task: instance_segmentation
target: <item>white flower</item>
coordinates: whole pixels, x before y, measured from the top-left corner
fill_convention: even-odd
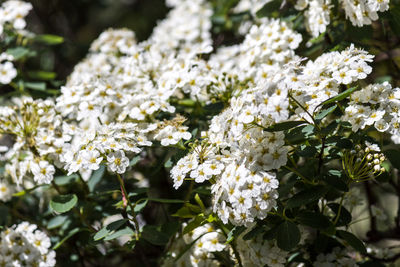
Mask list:
[[[83,150],[82,153],[83,167],[87,169],[93,170],[97,170],[100,166],[101,161],[102,163],[103,158],[97,150]]]
[[[43,161],[43,160],[38,163],[32,163],[31,166],[31,172],[32,172],[34,176],[34,180],[40,184],[43,183],[49,184],[53,180],[53,176],[55,172],[55,169],[53,165],[50,165],[48,161]]]
[[[12,63],[7,61],[8,62],[0,63],[0,83],[5,84],[9,84],[17,75],[17,71],[14,67]]]
[[[125,155],[125,153],[121,150],[108,154],[107,157],[108,164],[107,165],[112,172],[116,172],[120,174],[124,173],[129,165],[129,160]]]

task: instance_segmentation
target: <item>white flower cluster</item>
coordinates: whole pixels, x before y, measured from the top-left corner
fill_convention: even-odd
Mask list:
[[[56,252],[50,249],[51,243],[49,237],[43,232],[37,229],[36,225],[25,222],[19,224],[3,230],[0,235],[0,266],[10,267],[23,266],[27,266],[50,267],[55,266],[56,262],[55,258]]]
[[[310,120],[308,113],[313,114],[318,105],[329,98],[336,96],[339,92],[342,85],[347,85],[358,80],[365,78],[373,70],[367,63],[372,61],[373,56],[363,50],[357,49],[352,45],[342,52],[332,52],[323,54],[313,61],[308,61],[304,67],[300,67],[302,72],[294,72],[286,77],[290,86],[291,94],[303,107],[297,107],[296,112],[300,118],[304,118]],[[305,108],[309,113],[302,109]]]
[[[262,235],[259,235],[251,240],[244,240],[241,238],[237,238],[237,248],[239,252],[242,262],[243,266],[250,267],[261,266],[278,267],[282,267],[286,266],[288,256],[289,252],[282,250],[278,248],[274,240],[264,240]]]
[[[349,254],[349,250],[338,248],[340,247],[336,247],[331,251],[333,252],[325,254],[321,253],[317,255],[316,261],[313,262],[313,266],[318,267],[329,267],[350,266],[358,266],[357,263],[356,259],[352,258]]]
[[[400,139],[400,88],[392,88],[388,81],[381,84],[375,84],[369,85],[353,93],[350,97],[350,101],[347,108],[345,110],[345,114],[342,119],[351,123],[354,132],[372,125],[380,132],[387,132],[392,135],[392,139],[395,143],[399,143]]]
[[[13,56],[10,55],[4,52],[0,54],[0,84],[9,84],[17,75],[17,71],[11,61],[13,60]]]
[[[302,36],[293,32],[286,23],[275,20],[263,20],[261,25],[252,27],[250,32],[239,47],[225,48],[217,52],[210,60],[209,65],[218,68],[222,67],[223,71],[235,78],[220,80],[221,87],[220,92],[231,93],[230,106],[217,116],[212,119],[208,132],[203,134],[205,140],[201,144],[195,145],[191,153],[181,159],[171,171],[175,189],[180,187],[184,179],[189,177],[199,183],[212,179],[213,203],[213,209],[226,224],[229,220],[236,225],[247,225],[253,222],[257,218],[262,219],[266,217],[268,211],[275,207],[276,203],[278,182],[274,173],[266,171],[274,170],[286,164],[288,150],[284,145],[284,135],[280,132],[269,133],[257,125],[267,127],[275,123],[284,121],[289,119],[288,84],[284,78],[287,71],[281,67],[287,62],[297,58],[293,51],[299,44]],[[237,54],[238,58],[226,58],[232,54]]]
[[[331,4],[331,0],[298,0],[296,4],[295,9],[302,10],[308,7],[304,14],[306,18],[305,25],[308,31],[315,37],[319,36],[320,34],[325,32],[327,27],[330,23],[330,11],[333,6]]]
[[[390,0],[340,0],[339,2],[344,10],[347,18],[350,19],[351,23],[355,26],[361,27],[370,24],[378,19],[378,12],[382,12],[388,10]],[[298,0],[295,6],[296,10],[303,10],[307,8],[304,14],[306,18],[306,28],[315,38],[320,34],[325,32],[330,22],[331,12],[332,7],[331,0]]]
[[[205,224],[194,229],[194,230],[175,241],[171,249],[170,248],[171,257],[164,262],[162,266],[166,267],[179,266],[195,267],[206,266],[219,266],[218,261],[214,258],[213,252],[219,252],[224,250],[229,247],[225,243],[226,239],[220,230],[215,228],[210,224]],[[177,256],[185,250],[188,244],[192,244],[189,250],[187,251],[177,260]]]
[[[212,51],[212,40],[210,30],[212,25],[211,22],[212,11],[211,6],[206,0],[195,0],[191,1],[179,0],[167,0],[167,5],[173,8],[167,16],[167,18],[159,22],[152,35],[149,39],[149,43],[155,43],[158,49],[166,51],[179,51],[184,54],[191,55],[203,53],[208,53]]]
[[[29,173],[33,174],[34,181],[39,184],[52,182],[55,171],[53,164],[61,167],[62,155],[65,145],[72,137],[65,132],[67,125],[63,122],[62,118],[55,110],[54,102],[50,100],[33,100],[30,98],[21,98],[19,99],[14,99],[15,105],[0,107],[0,133],[15,136],[15,142],[13,146],[5,151],[3,158],[7,160],[6,171],[17,184],[21,184],[25,176]]]
[[[3,3],[0,7],[0,36],[8,25],[9,26],[17,30],[21,30],[25,28],[26,24],[25,17],[29,12],[32,8],[32,3],[16,0],[10,0]]]
[[[105,163],[111,172],[124,173],[129,165],[129,159],[125,156],[125,152],[133,154],[141,152],[141,146],[150,146],[152,143],[148,141],[146,135],[149,131],[154,130],[155,125],[143,127],[135,123],[111,123],[91,130],[83,130],[78,128],[74,130],[74,138],[71,144],[64,154],[63,157],[65,165],[64,167],[68,172],[69,175],[80,170],[82,175],[86,178],[90,177],[91,171],[99,169],[101,163]],[[83,174],[88,171],[90,174]]]
[[[245,12],[249,10],[254,16],[263,6],[269,2],[271,2],[271,0],[240,0],[238,4],[235,6],[234,11],[235,12],[239,13],[240,12]]]

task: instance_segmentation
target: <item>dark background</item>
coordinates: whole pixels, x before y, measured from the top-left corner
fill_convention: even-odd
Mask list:
[[[29,14],[27,18],[28,30],[38,34],[42,33],[58,35],[64,37],[65,42],[55,49],[43,51],[40,55],[40,68],[51,71],[56,71],[58,79],[64,80],[72,70],[75,65],[85,56],[92,41],[97,38],[99,34],[110,27],[117,28],[121,28],[125,27],[134,31],[139,41],[147,39],[157,22],[165,17],[168,11],[164,0],[32,0],[33,9]]]

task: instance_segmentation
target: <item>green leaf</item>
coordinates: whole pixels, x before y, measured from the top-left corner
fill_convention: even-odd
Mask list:
[[[76,234],[80,232],[86,231],[90,231],[86,228],[75,228],[73,229],[60,241],[56,244],[54,245],[52,249],[55,250],[59,248],[63,243]]]
[[[90,192],[93,192],[97,184],[99,183],[103,176],[105,172],[105,166],[101,165],[100,168],[94,171],[88,182],[88,185]]]
[[[328,190],[325,186],[319,185],[313,187],[300,192],[296,194],[291,198],[289,200],[287,203],[287,208],[293,208],[308,204],[309,203],[317,200],[323,196]]]
[[[289,251],[292,249],[299,243],[301,235],[297,225],[292,222],[288,221],[285,221],[277,227],[277,243],[278,247],[284,250]]]
[[[118,229],[126,223],[127,219],[121,219],[111,223],[104,227],[95,234],[93,238],[96,241],[100,240],[113,233],[114,233],[114,231]]]
[[[63,213],[68,211],[72,209],[77,203],[78,199],[76,195],[74,194],[69,194],[65,195],[59,195],[53,198],[50,202],[50,207],[55,211],[59,213]]]
[[[54,182],[58,185],[61,186],[69,184],[75,181],[79,178],[77,174],[73,174],[69,176],[63,175],[65,176],[57,176],[54,178]]]
[[[350,223],[352,219],[352,215],[351,214],[346,208],[342,206],[340,209],[340,215],[338,220],[336,224],[336,226],[344,226],[349,224]],[[340,205],[337,203],[329,203],[328,206],[335,214],[337,216],[339,209]]]
[[[45,91],[47,86],[45,82],[24,82],[24,86],[27,88],[34,90],[43,91]]]
[[[331,224],[330,220],[325,216],[319,212],[303,211],[296,217],[296,219],[300,224],[312,227],[318,229],[323,229],[330,226]]]
[[[245,226],[235,226],[228,234],[227,238],[226,243],[230,243],[231,242],[236,238],[247,229],[246,228]]]
[[[271,132],[279,131],[283,131],[291,129],[296,127],[308,123],[304,121],[288,121],[284,122],[278,123],[266,128],[264,128],[264,131]]]
[[[137,156],[131,159],[129,165],[130,167],[134,166],[140,161],[141,157],[140,155]]]
[[[143,200],[139,200],[138,203],[137,201],[134,207],[134,211],[135,213],[139,213],[144,209],[148,202],[148,199],[141,199]]]
[[[392,149],[389,150],[385,151],[384,152],[385,156],[389,159],[390,162],[395,168],[400,170],[400,151]]]
[[[389,23],[394,33],[400,35],[400,6],[396,5],[392,5],[389,10],[389,17],[390,15]]]
[[[316,115],[315,114],[315,119],[317,120],[321,120],[331,113],[335,110],[337,106],[335,105],[333,106],[328,108],[321,111]]]
[[[52,80],[56,78],[56,74],[55,72],[39,71],[30,71],[29,73],[28,71],[28,76],[33,79],[44,80]]]
[[[253,239],[260,234],[264,232],[265,229],[261,226],[255,226],[254,228],[243,236],[243,240],[249,240]]]
[[[8,216],[9,212],[9,208],[7,206],[1,205],[0,208],[0,224],[1,226],[5,226],[7,223]]]
[[[342,177],[341,172],[337,170],[330,170],[329,169],[328,174],[325,178],[326,183],[331,186],[337,190],[347,192],[350,190],[345,182],[346,177]]]
[[[156,226],[152,225],[145,225],[143,228],[141,235],[141,237],[150,243],[154,245],[164,246],[167,242],[168,244],[169,239],[168,235],[163,232],[159,231]]]
[[[14,48],[10,48],[6,50],[7,54],[12,55],[14,58],[14,60],[18,60],[24,57],[25,57],[30,54],[30,50],[28,48],[22,47],[18,47]]]
[[[125,227],[125,228],[118,230],[106,236],[104,239],[106,241],[112,240],[118,238],[122,236],[127,235],[131,236],[134,235],[134,231],[130,228],[129,227]]]
[[[34,40],[38,42],[43,43],[49,45],[55,45],[60,44],[64,42],[64,38],[60,36],[48,34],[42,34],[44,35],[39,35],[35,36]]]
[[[185,203],[185,201],[180,199],[171,199],[155,198],[149,198],[148,200],[153,202],[166,203]]]
[[[193,220],[189,222],[183,230],[183,234],[186,234],[190,232],[201,225],[205,222],[204,217],[205,216],[197,215]]]
[[[188,207],[184,206],[185,207],[180,208],[177,212],[171,215],[171,216],[183,218],[192,218],[196,216],[197,215],[193,213]]]
[[[363,254],[366,254],[367,252],[363,242],[360,240],[353,234],[349,232],[342,230],[337,230],[337,235],[344,240],[352,247],[356,250]]]
[[[49,220],[49,222],[47,224],[47,228],[50,229],[54,229],[59,227],[63,225],[67,219],[69,217],[64,215],[63,215],[59,215]]]
[[[336,102],[340,101],[344,99],[354,92],[357,88],[357,86],[350,88],[341,93],[334,97],[330,98],[322,103],[318,106],[325,105]]]

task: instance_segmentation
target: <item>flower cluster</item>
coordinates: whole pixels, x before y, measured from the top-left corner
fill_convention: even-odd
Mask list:
[[[368,54],[366,51],[356,48],[352,45],[342,52],[332,52],[323,54],[313,61],[308,61],[306,65],[301,68],[301,73],[293,73],[287,77],[288,82],[291,89],[291,96],[297,101],[294,105],[298,105],[296,112],[300,118],[311,120],[309,115],[314,113],[316,109],[321,103],[329,98],[336,96],[341,91],[341,85],[347,85],[358,80],[364,79],[373,70],[367,63],[372,61],[373,56]]]
[[[0,266],[30,266],[51,267],[56,265],[55,257],[55,252],[50,249],[51,243],[49,237],[43,232],[37,229],[36,225],[24,222],[13,226],[2,231],[0,235]]]
[[[8,26],[17,30],[21,30],[25,28],[26,24],[25,17],[29,12],[32,8],[32,3],[16,0],[10,0],[3,3],[0,7],[0,36],[3,32]]]
[[[366,144],[366,147],[364,148],[360,145],[356,145],[354,150],[346,151],[343,156],[342,161],[343,168],[349,178],[353,180],[358,182],[368,180],[374,177],[379,175],[385,171],[385,168],[382,167],[382,163],[385,161],[385,157],[383,153],[380,153],[380,149],[378,145],[372,144]]]
[[[342,119],[351,123],[354,132],[372,125],[380,132],[387,132],[392,135],[392,139],[395,143],[399,143],[400,137],[400,123],[399,125],[400,115],[399,111],[400,103],[400,88],[392,88],[388,81],[381,84],[372,84],[365,87],[360,90],[353,93],[350,97],[350,101],[345,110],[345,114]]]
[[[170,250],[170,257],[161,265],[165,267],[180,266],[190,266],[194,267],[201,266],[218,266],[218,262],[212,252],[219,252],[227,249],[228,246],[225,243],[225,238],[220,229],[216,229],[210,224],[206,224],[198,227],[189,233],[184,235],[178,239]],[[189,250],[185,251],[186,247],[190,244],[192,244]],[[185,254],[181,255],[182,251]],[[177,258],[179,254],[181,256]]]
[[[322,253],[318,254],[315,261],[313,262],[313,266],[319,267],[336,266],[357,266],[356,260],[349,255],[349,251],[347,249],[343,249],[339,247],[335,247],[332,251],[331,253],[325,253],[327,254]]]
[[[254,239],[250,240],[244,240],[240,237],[237,241],[237,248],[240,254],[240,256],[243,262],[243,266],[261,266],[280,267],[284,267],[287,261],[289,253],[277,247],[276,242],[271,240],[264,240],[262,235],[257,235]]]
[[[46,100],[33,100],[30,98],[19,98],[14,100],[15,104],[12,106],[4,106],[0,108],[0,133],[11,136],[16,139],[14,145],[6,150],[3,158],[8,161],[6,168],[7,172],[17,184],[21,184],[25,176],[29,173],[31,173],[35,182],[39,184],[52,182],[55,171],[53,164],[61,166],[62,155],[65,145],[72,137],[65,131],[67,125],[56,111],[54,102],[50,99]]]
[[[389,4],[390,0],[341,0],[339,2],[344,10],[347,18],[350,19],[351,23],[355,26],[361,27],[370,24],[378,19],[378,12],[383,12],[389,9]],[[325,32],[327,27],[330,23],[331,11],[333,7],[330,0],[298,0],[295,6],[296,10],[302,10],[307,9],[305,12],[307,30],[315,37],[316,37],[320,34]]]

